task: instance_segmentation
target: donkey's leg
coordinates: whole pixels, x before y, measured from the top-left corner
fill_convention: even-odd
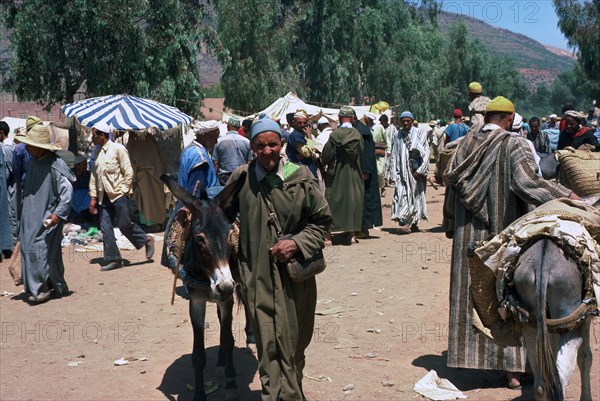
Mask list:
[[[204,338],[204,330],[206,306],[206,301],[200,297],[195,295],[193,291],[190,291],[189,311],[193,332],[193,344],[192,359],[195,377],[194,388],[195,386],[194,401],[206,401],[206,396],[204,388],[204,370],[206,363],[206,358]]]
[[[220,341],[219,360],[224,356],[225,372],[225,378],[226,382],[225,389],[225,400],[235,400],[237,397],[237,393],[236,372],[233,361],[234,341],[234,337],[232,331],[232,327],[234,300],[232,297],[229,301],[222,303],[218,303],[218,315],[220,323]]]
[[[590,372],[592,364],[592,354],[590,346],[590,327],[592,318],[588,317],[578,329],[582,338],[582,343],[579,349],[577,360],[581,378],[581,392],[580,401],[591,401],[592,399],[590,380]]]
[[[527,358],[534,377],[534,382],[533,387],[534,397],[536,401],[544,401],[547,399],[546,394],[546,384],[542,376],[537,360],[537,352],[536,348],[537,340],[537,329],[526,324],[523,327],[523,339],[527,354]]]

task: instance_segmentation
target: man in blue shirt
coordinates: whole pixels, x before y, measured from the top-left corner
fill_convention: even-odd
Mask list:
[[[218,177],[219,183],[224,186],[232,173],[237,167],[252,160],[253,156],[250,144],[250,140],[243,136],[239,135],[237,130],[240,126],[240,122],[237,118],[231,117],[228,122],[228,132],[218,140],[217,144],[213,147],[212,157]]]
[[[466,124],[462,122],[462,111],[459,109],[455,109],[453,115],[454,119],[454,123],[447,126],[444,132],[444,144],[454,141],[467,134],[469,128]]]

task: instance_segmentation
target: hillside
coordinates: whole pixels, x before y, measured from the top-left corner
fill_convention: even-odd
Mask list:
[[[441,32],[448,34],[450,27],[461,19],[467,24],[470,34],[481,41],[489,49],[492,54],[504,56],[512,60],[519,73],[531,84],[536,85],[541,83],[550,84],[562,72],[569,70],[573,67],[575,60],[568,51],[549,46],[545,46],[538,42],[524,35],[490,25],[480,20],[466,17],[456,14],[442,12],[439,19]]]

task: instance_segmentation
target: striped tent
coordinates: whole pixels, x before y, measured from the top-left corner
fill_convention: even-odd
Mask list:
[[[192,123],[192,118],[174,107],[150,100],[127,95],[113,95],[87,99],[65,105],[61,109],[66,117],[76,117],[81,124],[87,127],[92,127],[101,121],[116,130],[143,130],[153,127],[163,130],[174,128],[181,124],[188,124]]]

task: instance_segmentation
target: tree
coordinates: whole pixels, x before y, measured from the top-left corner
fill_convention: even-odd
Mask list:
[[[452,88],[452,94],[453,108],[460,108],[465,111],[469,103],[466,91],[469,83],[475,81],[480,82],[484,88],[485,95],[491,97],[501,95],[515,101],[526,96],[526,89],[522,79],[518,74],[512,62],[506,58],[491,55],[482,42],[477,39],[472,39],[469,34],[467,25],[462,20],[451,27],[449,44],[446,55],[447,61],[447,82]]]
[[[554,4],[559,18],[559,27],[568,40],[569,45],[578,49],[579,62],[588,78],[598,84],[600,80],[600,0],[554,0]]]
[[[77,91],[82,90],[87,97],[122,93],[151,98],[175,105],[191,114],[197,114],[202,97],[196,60],[202,37],[200,22],[204,14],[203,7],[193,0],[70,0],[32,0],[28,1],[0,0],[3,20],[12,31],[11,46],[14,56],[10,63],[9,77],[3,86],[17,95],[20,100],[37,101],[48,108],[57,103],[72,102]]]
[[[290,61],[290,49],[294,34],[293,27],[282,3],[277,0],[216,0],[214,4],[218,22],[216,52],[223,69],[221,81],[225,97],[225,105],[237,110],[251,112],[261,109],[269,104],[273,99],[281,96],[290,90],[295,90],[299,87],[298,80],[298,66]]]

